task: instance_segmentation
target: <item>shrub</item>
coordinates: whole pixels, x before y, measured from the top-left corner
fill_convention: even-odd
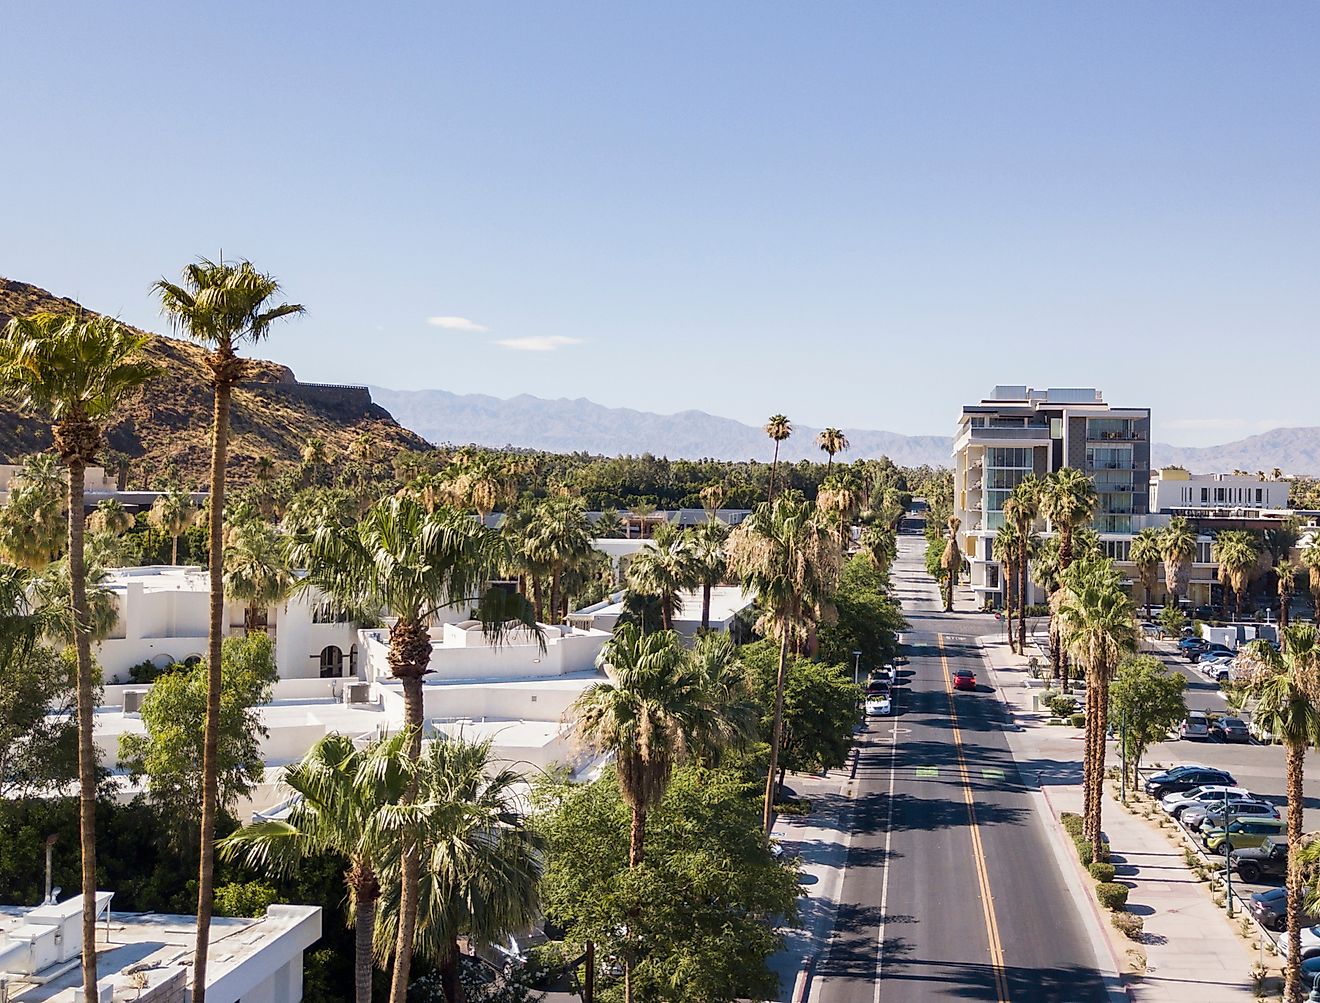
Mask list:
[[[1053,715],[1059,717],[1067,717],[1073,714],[1077,707],[1077,702],[1070,694],[1057,693],[1048,697],[1045,702]]]
[[[1083,866],[1089,867],[1094,859],[1094,852],[1092,843],[1088,840],[1079,837],[1074,839],[1075,844],[1079,858]]]
[[[1121,911],[1125,909],[1129,891],[1128,886],[1110,881],[1097,884],[1096,889],[1097,897],[1102,905],[1114,911]]]
[[[1060,821],[1063,827],[1068,834],[1075,839],[1082,834],[1084,826],[1084,820],[1080,815],[1069,812],[1063,812],[1060,817]]]
[[[1078,728],[1084,727],[1086,721],[1085,714],[1079,713],[1075,713],[1071,715],[1070,721],[1073,727]]]
[[[1113,864],[1102,861],[1094,861],[1090,864],[1088,869],[1092,876],[1097,882],[1104,883],[1112,882],[1115,872],[1115,868]]]
[[[1115,912],[1110,915],[1113,926],[1130,939],[1135,940],[1139,939],[1143,931],[1144,923],[1142,917],[1126,912]]]
[[[241,882],[233,882],[219,885],[214,889],[214,911],[216,915],[236,917],[259,917],[265,915],[267,908],[279,899],[279,893],[273,886],[261,881]]]

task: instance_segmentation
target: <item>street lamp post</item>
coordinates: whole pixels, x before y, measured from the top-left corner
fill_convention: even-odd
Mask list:
[[[859,685],[859,676],[860,656],[862,652],[859,650],[854,650],[853,653],[855,659],[854,682],[854,686]]]
[[[1230,919],[1234,916],[1233,905],[1231,850],[1230,832],[1231,828],[1232,816],[1229,799],[1229,793],[1226,788],[1224,792],[1223,806],[1226,853],[1225,851],[1226,900],[1227,915]]]
[[[1120,715],[1120,742],[1121,764],[1120,786],[1121,790],[1121,801],[1125,806],[1127,803],[1126,793],[1127,765],[1126,730],[1126,709],[1124,708]]]

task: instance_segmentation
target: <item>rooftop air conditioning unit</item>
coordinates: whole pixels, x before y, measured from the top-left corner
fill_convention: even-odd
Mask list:
[[[150,690],[145,688],[124,689],[123,696],[123,714],[128,715],[139,715],[144,701]]]
[[[348,704],[363,704],[371,702],[371,684],[363,681],[348,682],[343,689],[343,703]]]

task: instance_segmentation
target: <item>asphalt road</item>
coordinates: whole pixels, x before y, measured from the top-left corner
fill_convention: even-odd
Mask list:
[[[1004,706],[988,685],[974,634],[996,629],[993,618],[936,612],[920,559],[921,537],[901,537],[895,585],[914,631],[908,635],[908,664],[900,666],[893,719],[873,719],[860,743],[847,868],[831,950],[818,962],[812,999],[825,1003],[865,1003],[952,1000],[1022,1001],[1029,1003],[1106,1000],[1091,945],[1048,846],[1046,834],[1002,732]],[[981,682],[976,692],[951,692],[948,677],[962,667],[973,668]]]

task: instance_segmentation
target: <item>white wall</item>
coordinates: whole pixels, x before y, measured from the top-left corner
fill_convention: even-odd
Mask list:
[[[537,645],[507,643],[498,646],[434,645],[427,680],[531,679],[594,671],[597,654],[609,635],[600,631],[559,636],[554,633],[557,628],[546,628],[546,649],[543,653]],[[393,678],[387,660],[387,630],[364,630],[359,632],[359,662],[363,677],[369,681]]]

